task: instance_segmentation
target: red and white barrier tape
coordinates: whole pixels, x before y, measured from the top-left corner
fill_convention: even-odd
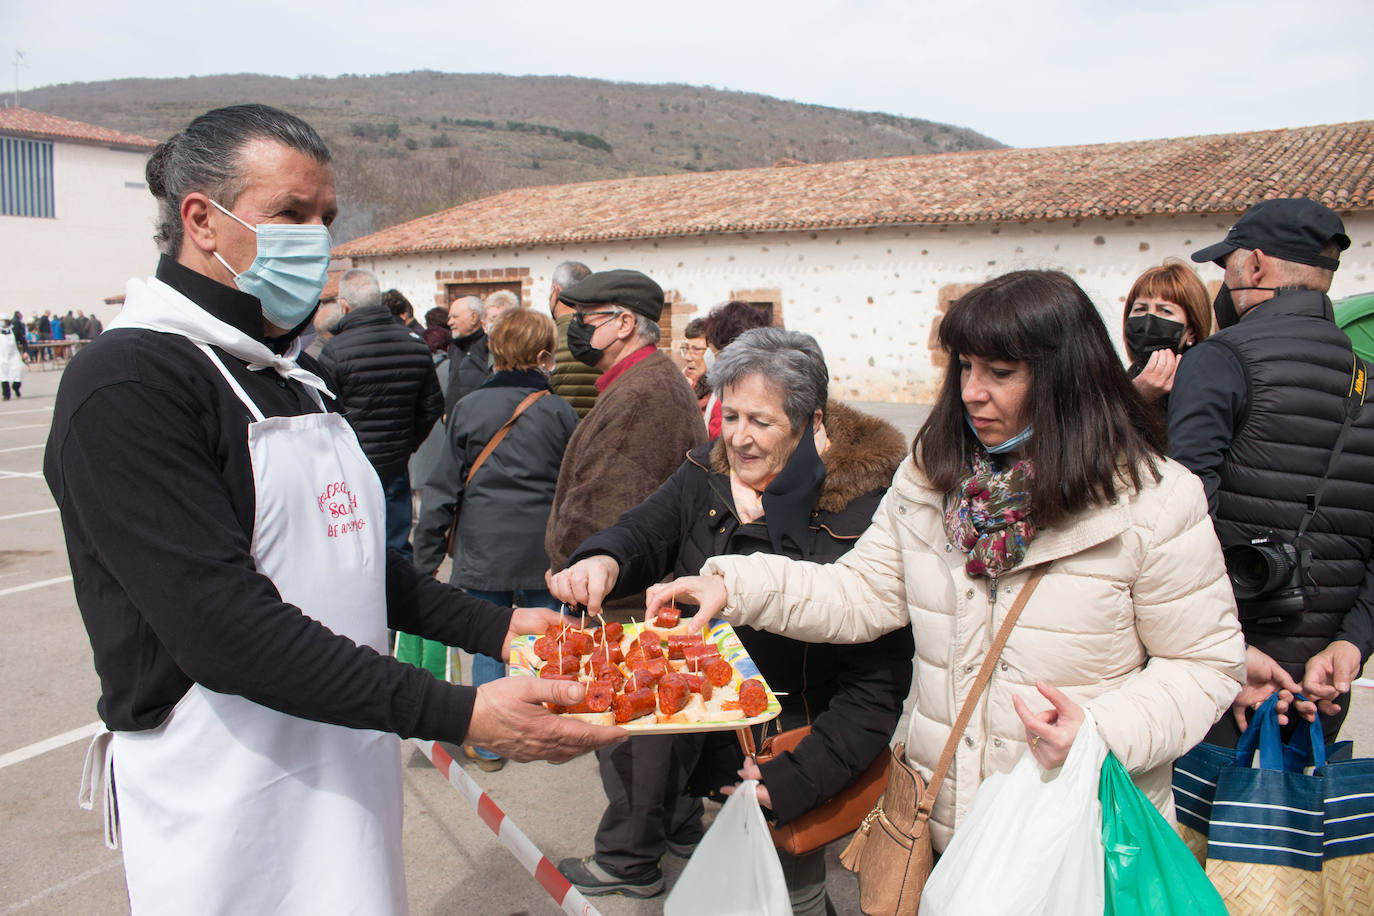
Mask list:
[[[481,819],[497,836],[501,842],[550,895],[563,911],[571,916],[601,916],[586,899],[556,868],[481,788],[452,758],[442,747],[433,742],[411,738],[411,742],[420,749],[435,767],[467,801]]]

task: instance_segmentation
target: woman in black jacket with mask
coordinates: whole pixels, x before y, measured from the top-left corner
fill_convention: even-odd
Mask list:
[[[1123,336],[1130,362],[1128,373],[1140,394],[1148,401],[1158,405],[1162,414],[1167,407],[1167,400],[1182,352],[1209,336],[1212,329],[1212,312],[1206,289],[1193,269],[1178,259],[1168,259],[1163,265],[1149,269],[1136,280],[1127,297],[1123,317]]]
[[[815,339],[800,333],[768,328],[747,331],[720,353],[708,377],[723,406],[721,437],[690,452],[681,467],[649,498],[579,546],[550,586],[556,597],[597,610],[603,599],[639,592],[669,575],[695,574],[711,555],[768,552],[829,563],[842,556],[865,530],[906,449],[901,434],[889,424],[827,399],[828,370]],[[777,823],[786,823],[823,803],[852,782],[888,745],[910,685],[914,646],[907,628],[859,646],[812,644],[742,626],[739,638],[782,703],[781,729],[812,725],[812,733],[792,751],[763,764],[759,798]],[[658,862],[665,850],[686,853],[701,833],[699,796],[735,784],[744,758],[733,732],[635,737],[600,757],[602,781],[610,803],[596,834],[596,855],[563,860],[559,869],[585,893],[657,894],[664,884]],[[780,855],[796,914],[827,913],[823,849],[801,856]]]

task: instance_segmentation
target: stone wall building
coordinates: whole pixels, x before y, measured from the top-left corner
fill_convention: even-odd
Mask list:
[[[340,246],[336,253],[378,273],[383,287],[397,287],[422,310],[461,295],[510,288],[527,304],[545,307],[552,269],[563,260],[581,260],[595,270],[622,267],[640,269],[660,281],[673,303],[664,346],[677,340],[686,321],[733,297],[770,308],[775,322],[815,335],[824,347],[839,397],[907,402],[930,401],[945,360],[934,343],[940,315],[961,292],[993,276],[1017,268],[1057,268],[1072,274],[1098,305],[1113,336],[1119,339],[1125,294],[1142,270],[1219,240],[1239,213],[1258,200],[1284,196],[1312,196],[1341,213],[1353,242],[1336,277],[1333,298],[1374,289],[1374,121],[1279,130],[1084,146],[968,152],[626,179],[511,190],[396,226]],[[1214,289],[1221,271],[1205,264],[1199,273]]]

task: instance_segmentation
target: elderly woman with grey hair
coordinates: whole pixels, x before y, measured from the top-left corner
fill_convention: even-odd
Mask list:
[[[864,531],[906,450],[901,434],[889,424],[827,399],[828,369],[815,339],[783,328],[749,330],[721,352],[708,378],[724,407],[721,437],[694,449],[671,478],[641,504],[580,545],[549,585],[558,598],[598,611],[603,600],[641,591],[669,575],[694,574],[708,557],[721,554],[777,553],[828,564],[844,554]],[[782,695],[781,729],[812,725],[812,732],[793,751],[762,764],[759,796],[776,824],[785,824],[818,806],[849,785],[888,745],[910,684],[913,646],[909,631],[901,630],[856,647],[813,644],[743,627],[738,635],[770,685]],[[664,886],[659,861],[665,850],[687,854],[701,834],[701,796],[732,787],[745,760],[733,732],[665,737],[635,737],[599,758],[609,804],[597,832],[594,856],[564,859],[559,869],[585,893],[657,894]],[[824,849],[798,857],[780,854],[796,914],[826,913]]]

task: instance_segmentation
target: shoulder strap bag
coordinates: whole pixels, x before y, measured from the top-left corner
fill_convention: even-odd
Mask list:
[[[916,770],[907,763],[904,742],[892,749],[887,784],[882,798],[864,819],[852,841],[840,856],[841,864],[859,875],[861,908],[865,914],[917,916],[921,894],[935,862],[929,832],[929,819],[942,783],[954,758],[956,749],[1025,604],[1050,566],[1044,563],[1035,569],[1015,600],[989,648],[971,690],[961,708],[927,787]]]
[[[520,415],[541,398],[551,393],[548,389],[532,392],[519,403],[510,417],[497,431],[478,455],[467,473],[464,483],[465,488],[469,486],[474,476],[492,453],[503,440]],[[454,554],[457,520],[457,512],[450,525],[446,537],[446,551],[450,558]]]

